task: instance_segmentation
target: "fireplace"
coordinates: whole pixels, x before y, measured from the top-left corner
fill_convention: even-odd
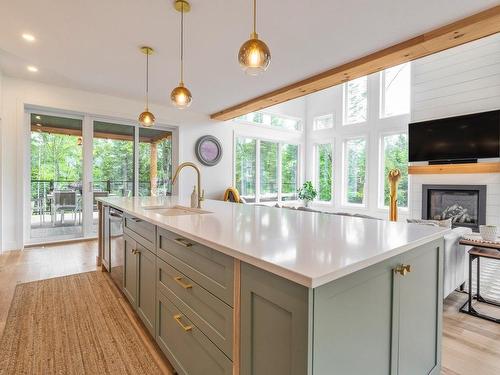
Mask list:
[[[479,225],[485,224],[486,220],[486,185],[423,185],[422,192],[422,219],[440,220],[451,219],[453,227],[461,226],[470,228],[474,231],[479,231]]]

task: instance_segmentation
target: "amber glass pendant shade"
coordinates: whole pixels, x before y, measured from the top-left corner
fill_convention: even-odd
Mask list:
[[[262,40],[258,39],[258,35],[255,33],[251,33],[251,38],[242,44],[239,51],[238,58],[241,68],[244,70],[246,74],[253,75],[259,75],[267,69],[271,60],[271,54],[269,48]]]
[[[182,82],[181,82],[178,87],[174,88],[171,93],[171,101],[173,105],[179,109],[184,109],[190,106],[190,105],[192,101],[192,96],[190,91],[186,88]]]
[[[150,127],[154,125],[155,121],[155,116],[150,112],[147,109],[139,115],[138,120],[139,124],[145,127]]]

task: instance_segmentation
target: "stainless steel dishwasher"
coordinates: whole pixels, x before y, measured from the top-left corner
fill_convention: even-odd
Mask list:
[[[109,232],[110,244],[109,242],[110,250],[110,262],[109,269],[111,278],[120,289],[121,290],[123,286],[124,249],[123,226],[123,212],[114,208],[110,208],[109,213]]]

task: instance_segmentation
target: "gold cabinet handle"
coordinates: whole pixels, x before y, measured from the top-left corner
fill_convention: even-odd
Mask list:
[[[411,272],[411,265],[402,265],[404,264],[397,266],[394,270],[394,272],[401,275],[401,276],[405,276],[407,273]]]
[[[178,315],[174,315],[173,318],[182,328],[185,332],[191,331],[192,330],[192,326],[190,325],[184,325],[181,321],[181,319],[182,315],[180,314],[176,314]]]
[[[191,247],[194,245],[191,243],[187,240],[183,238],[177,238],[173,240],[182,246],[187,247]]]
[[[174,277],[174,279],[179,285],[185,289],[191,289],[193,285],[182,282],[183,277],[179,276],[176,277]]]

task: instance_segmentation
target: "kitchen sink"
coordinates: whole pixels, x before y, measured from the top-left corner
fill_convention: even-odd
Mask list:
[[[212,213],[212,212],[196,208],[192,208],[179,205],[176,205],[171,207],[161,206],[143,206],[142,209],[149,211],[165,216],[178,216],[187,215],[204,214],[208,214]]]

